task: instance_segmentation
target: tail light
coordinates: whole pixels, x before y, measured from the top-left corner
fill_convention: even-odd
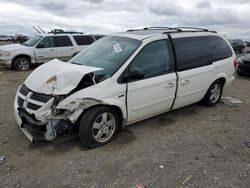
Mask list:
[[[236,69],[238,62],[236,58],[234,61],[234,68]]]

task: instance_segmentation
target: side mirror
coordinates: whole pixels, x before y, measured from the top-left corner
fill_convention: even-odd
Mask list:
[[[123,76],[123,80],[126,82],[133,80],[139,80],[144,78],[144,74],[142,70],[140,69],[133,69],[128,72],[130,73],[128,73]]]
[[[45,48],[45,44],[41,43],[39,43],[36,48]]]

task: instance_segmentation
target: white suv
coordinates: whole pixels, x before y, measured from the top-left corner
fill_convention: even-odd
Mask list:
[[[0,46],[0,64],[8,67],[12,67],[18,70],[28,70],[32,64],[37,63],[43,63],[55,58],[65,61],[69,60],[71,57],[79,52],[84,48],[92,43],[101,37],[101,35],[85,35],[81,33],[75,32],[64,32],[60,33],[56,33],[44,34],[37,35],[31,38],[27,41],[21,44],[11,44],[3,46]]]
[[[111,141],[123,126],[172,110],[201,101],[208,106],[215,106],[220,99],[224,87],[232,83],[234,79],[234,61],[236,57],[232,47],[226,39],[216,33],[201,29],[161,28],[146,28],[142,30],[132,30],[107,36],[94,43],[67,62],[62,62],[58,60],[53,60],[41,66],[31,73],[24,83],[19,88],[16,95],[14,106],[16,120],[27,137],[31,140],[51,140],[61,135],[70,134],[75,131],[79,132],[81,141],[89,147],[95,147],[103,145]]]

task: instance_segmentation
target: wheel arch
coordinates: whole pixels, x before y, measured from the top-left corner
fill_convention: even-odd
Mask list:
[[[100,107],[108,107],[114,109],[117,114],[119,118],[119,124],[121,129],[125,124],[126,122],[126,120],[123,114],[122,110],[119,106],[107,104],[97,104],[92,106],[91,106],[85,109],[84,110],[80,116],[78,117],[77,121],[79,122],[84,114],[88,111],[93,108]]]
[[[29,59],[30,60],[30,64],[32,60],[30,55],[24,54],[19,54],[15,56],[14,57],[12,60],[12,64],[11,65],[13,68],[14,63],[17,58],[25,57]]]

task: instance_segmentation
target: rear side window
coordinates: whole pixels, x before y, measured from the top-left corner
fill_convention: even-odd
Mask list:
[[[93,38],[90,36],[84,36],[78,35],[80,36],[73,36],[74,40],[76,41],[77,45],[89,45],[93,42]]]
[[[162,75],[171,71],[171,55],[169,51],[168,44],[169,43],[165,40],[159,40],[161,41],[156,41],[149,44],[142,49],[132,62],[129,67],[130,70],[135,69],[140,69],[142,70],[144,74],[144,78],[148,78]]]
[[[230,47],[228,45],[222,38],[214,36],[210,36],[208,37],[209,39],[209,43],[211,47],[212,53],[213,61],[216,61],[231,57],[232,55],[232,51]]]
[[[73,45],[69,37],[67,36],[55,36],[54,40],[55,42],[55,47],[62,47],[73,46]]]
[[[173,40],[175,47],[177,58],[177,63],[178,71],[182,71],[195,68],[204,66],[210,64],[212,64],[212,57],[210,45],[209,45],[207,37],[188,37],[184,38],[178,38]]]

